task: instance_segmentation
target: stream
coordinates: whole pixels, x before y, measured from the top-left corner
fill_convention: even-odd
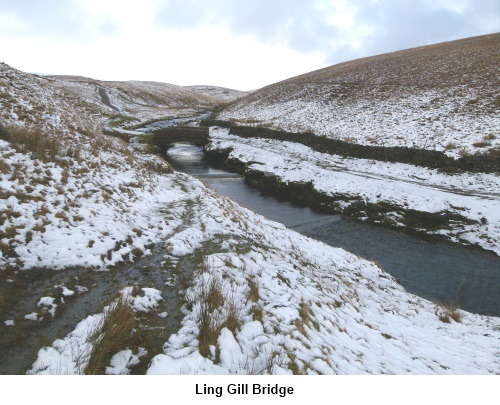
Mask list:
[[[451,303],[466,311],[483,315],[500,316],[500,257],[475,249],[428,241],[359,221],[352,220],[341,216],[320,214],[308,208],[298,207],[286,201],[265,195],[245,183],[243,176],[215,168],[207,162],[201,148],[190,144],[176,143],[165,154],[167,160],[176,170],[196,176],[219,193],[273,221],[279,222],[300,233],[335,247],[340,247],[359,256],[376,262],[396,279],[407,291],[435,302]]]

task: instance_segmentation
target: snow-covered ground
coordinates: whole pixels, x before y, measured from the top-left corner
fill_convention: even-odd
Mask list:
[[[119,82],[99,81],[92,79],[70,76],[48,76],[51,86],[59,89],[64,93],[73,95],[81,103],[83,102],[100,114],[108,117],[110,125],[126,129],[136,127],[142,123],[157,119],[194,115],[200,110],[211,108],[222,101],[218,98],[184,87],[166,83],[133,81]]]
[[[187,178],[192,187],[186,195],[190,197],[192,213],[185,222],[182,231],[174,234],[167,240],[165,260],[178,265],[171,271],[178,272],[185,258],[196,262],[192,280],[183,294],[186,303],[181,328],[170,337],[163,347],[164,353],[153,358],[147,374],[331,374],[386,373],[409,374],[498,374],[500,370],[500,326],[498,318],[480,316],[445,308],[407,293],[393,278],[374,264],[344,251],[307,238],[238,206],[230,200],[221,197],[196,180]],[[65,338],[42,350],[31,372],[46,372],[59,364],[71,365],[73,360],[67,358],[71,340],[85,341],[85,332],[94,318],[90,317]],[[124,347],[119,357],[111,360],[108,371],[129,370],[123,364],[135,359]],[[211,336],[205,353],[200,353],[203,332]],[[78,373],[78,367],[65,369],[69,373]]]
[[[116,151],[101,152],[98,158],[89,158],[66,167],[50,162],[45,163],[32,158],[27,154],[17,152],[6,142],[0,140],[0,159],[5,170],[0,175],[0,186],[5,197],[0,200],[0,211],[4,214],[0,230],[4,236],[2,242],[5,248],[0,253],[0,266],[18,265],[22,268],[44,267],[57,269],[73,266],[95,267],[100,268],[130,259],[135,254],[147,253],[149,244],[157,242],[175,229],[176,221],[166,222],[162,210],[182,199],[174,180],[136,167],[132,158],[128,161]],[[13,248],[12,254],[7,255],[7,245]],[[105,160],[106,164],[101,164],[101,159]]]
[[[244,125],[255,125],[274,128],[291,132],[312,132],[317,135],[324,136],[365,145],[399,146],[442,151],[453,157],[485,151],[491,148],[500,148],[500,116],[497,111],[489,114],[465,114],[452,117],[449,111],[454,109],[457,104],[462,107],[472,100],[476,99],[477,95],[471,95],[462,99],[451,98],[435,91],[423,92],[419,94],[406,94],[390,100],[378,100],[372,104],[357,103],[353,105],[345,103],[325,101],[320,96],[323,91],[310,84],[311,100],[301,100],[298,95],[290,95],[290,101],[271,103],[248,103],[247,105],[231,107],[219,114],[218,119],[231,121]],[[430,100],[443,97],[445,100],[435,107]],[[425,110],[419,106],[426,106]]]
[[[500,255],[500,212],[498,208],[500,201],[500,178],[494,174],[468,173],[450,175],[431,169],[398,163],[389,163],[372,160],[348,158],[317,152],[301,144],[256,138],[251,139],[230,135],[228,129],[212,127],[210,133],[212,149],[233,149],[229,157],[249,164],[249,169],[276,176],[283,182],[311,182],[316,190],[328,196],[339,194],[349,196],[353,199],[360,197],[367,203],[377,203],[384,202],[407,209],[433,213],[455,213],[475,222],[471,224],[459,223],[452,224],[451,229],[440,229],[433,232],[447,236],[452,241],[476,245]],[[392,219],[397,223],[402,220],[396,215]]]
[[[249,94],[248,92],[237,90],[220,87],[215,86],[201,85],[193,85],[191,86],[184,86],[188,89],[195,92],[203,94],[221,102],[230,102]]]
[[[93,344],[90,340],[92,336],[101,333],[106,317],[122,302],[127,303],[133,313],[142,312],[147,313],[157,308],[159,302],[163,300],[160,291],[152,288],[142,288],[142,295],[133,295],[133,287],[127,287],[120,292],[120,297],[104,308],[103,313],[90,315],[77,324],[76,329],[62,339],[58,339],[49,347],[44,347],[39,351],[37,360],[33,364],[32,368],[27,374],[43,374],[47,375],[60,374],[82,374],[88,363]],[[105,373],[113,375],[130,373],[130,368],[139,364],[139,358],[147,353],[144,348],[139,348],[138,353],[134,355],[128,347],[111,356],[109,366],[105,368]]]
[[[170,233],[176,222],[167,223],[161,210],[183,197],[176,193],[176,180],[160,174],[171,171],[166,163],[154,155],[135,153],[121,141],[102,135],[100,126],[109,118],[85,97],[79,98],[77,93],[66,91],[51,79],[23,73],[4,64],[0,64],[1,124],[9,134],[6,140],[0,139],[0,232],[2,236],[0,244],[0,266],[26,269],[35,267],[62,268],[71,266],[104,267],[148,252],[148,245],[155,243]],[[36,140],[41,138],[52,142],[36,148]],[[48,156],[44,147],[55,148]],[[26,134],[32,134],[28,140],[19,138]],[[12,143],[8,139],[18,136]]]

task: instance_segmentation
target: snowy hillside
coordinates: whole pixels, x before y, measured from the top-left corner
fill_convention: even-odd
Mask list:
[[[149,218],[148,211],[155,211],[159,196],[158,182],[163,181],[156,172],[170,172],[168,165],[156,157],[148,154],[147,160],[136,155],[122,142],[101,134],[99,124],[107,120],[96,105],[80,98],[73,92],[67,92],[49,79],[23,73],[2,63],[0,72],[1,134],[0,141],[1,189],[0,202],[1,220],[0,267],[25,268],[42,267],[61,268],[74,265],[100,267],[130,258],[147,250],[146,246],[167,231],[157,229],[158,215]],[[138,215],[144,220],[138,221]]]
[[[195,92],[203,94],[212,98],[220,102],[228,102],[233,101],[242,97],[250,93],[247,92],[225,88],[213,86],[201,85],[185,86],[185,88]]]
[[[187,205],[176,204],[169,217],[183,218],[182,231],[173,233],[167,240],[163,266],[164,278],[173,288],[180,289],[184,300],[183,315],[179,330],[173,333],[164,344],[162,352],[152,359],[147,370],[148,374],[465,374],[499,374],[500,326],[498,318],[480,317],[449,307],[434,304],[405,292],[393,278],[374,264],[346,252],[309,239],[240,207],[206,188],[202,183],[186,177],[190,188],[185,195],[191,203]],[[41,350],[29,373],[40,374],[65,373],[81,373],[87,366],[90,356],[77,357],[74,353],[89,353],[88,335],[99,329],[101,313],[82,321],[72,333]],[[108,374],[129,374],[139,361],[143,349],[123,346],[105,369]],[[161,295],[156,291],[154,298],[126,296],[136,316],[145,311],[159,314],[163,312]],[[192,280],[186,285],[182,282],[191,268]],[[149,306],[137,308],[137,302],[150,302]],[[147,289],[147,297],[154,294]]]
[[[47,76],[46,78],[52,81],[52,86],[56,87],[69,94],[73,94],[98,109],[101,113],[110,117],[110,125],[125,128],[132,128],[144,122],[154,119],[193,115],[198,111],[212,108],[221,102],[218,97],[214,97],[176,85],[156,82],[132,81],[118,82],[102,81],[74,76]]]
[[[457,157],[467,154],[482,153],[498,154],[500,149],[500,73],[497,56],[500,51],[500,34],[489,35],[391,53],[342,63],[274,84],[257,91],[230,105],[219,114],[216,119],[230,121],[243,125],[268,127],[293,132],[311,132],[318,135],[365,145],[402,146],[442,151],[450,156]]]
[[[353,374],[361,373],[500,374],[500,319],[470,314],[447,304],[434,303],[411,295],[377,265],[339,249],[311,240],[245,209],[219,195],[194,178],[174,171],[161,159],[101,133],[101,127],[116,111],[103,101],[142,120],[162,117],[174,103],[165,106],[153,96],[162,85],[150,84],[147,97],[135,84],[87,84],[26,74],[1,63],[0,72],[0,372],[39,374],[126,374],[130,373],[167,374],[237,373],[258,374]],[[201,106],[199,97],[195,104],[178,107],[183,111]]]

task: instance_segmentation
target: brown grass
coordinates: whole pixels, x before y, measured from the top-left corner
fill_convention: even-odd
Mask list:
[[[435,313],[438,317],[441,322],[446,323],[451,323],[451,320],[456,321],[454,322],[461,323],[461,314],[457,306],[450,304],[445,304],[441,303],[436,305]]]
[[[199,333],[198,337],[199,343],[199,351],[202,356],[207,357],[210,353],[210,346],[216,345],[219,334],[221,329],[219,324],[218,326],[215,320],[212,315],[212,313],[208,309],[208,305],[202,302],[201,307],[199,322]]]
[[[199,344],[199,351],[201,355],[207,357],[210,353],[210,346],[215,346],[217,351],[217,340],[222,329],[227,328],[234,333],[240,328],[241,324],[240,313],[240,309],[234,297],[225,299],[222,293],[222,289],[221,280],[214,278],[203,286],[201,295],[198,299],[201,307],[198,320],[199,330],[198,338]],[[216,309],[219,316],[214,316]],[[225,305],[226,312],[222,311]]]
[[[227,314],[226,319],[222,326],[227,328],[234,333],[240,328],[241,324],[240,315],[240,311],[237,305],[234,297],[231,297],[228,303],[228,310]]]
[[[250,290],[249,291],[248,295],[248,299],[254,303],[258,301],[260,297],[259,292],[259,286],[258,282],[254,279],[250,279],[248,282]]]
[[[3,237],[7,239],[14,239],[17,234],[17,230],[15,226],[9,226],[4,230],[4,234]]]
[[[87,365],[84,370],[84,374],[95,375],[101,375],[105,373],[105,369],[112,355],[129,346],[134,345],[134,338],[132,332],[136,323],[133,312],[129,306],[125,297],[121,297],[105,314],[103,320],[96,326],[96,330],[89,339],[93,344],[93,348]]]
[[[144,167],[149,171],[155,173],[164,174],[168,174],[173,173],[173,169],[168,162],[164,162],[156,160],[152,160],[144,162]]]
[[[261,305],[255,304],[254,306],[253,304],[252,311],[254,320],[261,322],[262,322],[263,316],[263,309]]]
[[[300,375],[304,374],[303,370],[301,370],[296,361],[297,359],[296,355],[293,353],[289,351],[287,353],[289,360],[288,368],[292,371],[293,375]]]
[[[51,130],[45,129],[39,126],[12,126],[0,127],[0,138],[9,141],[20,152],[30,152],[37,158],[44,162],[56,162],[65,168],[71,161],[83,162],[84,158],[81,153],[82,145],[75,146],[63,140],[63,134],[55,130]],[[116,151],[124,155],[125,160],[132,162],[134,161],[133,154],[124,142],[120,142],[115,139],[110,139],[100,133],[89,130],[78,128],[78,132],[88,137],[89,152],[95,157],[99,157],[101,152],[105,152]],[[167,163],[164,168],[156,167],[157,171],[164,173],[169,172],[170,168]],[[110,166],[119,166],[119,162],[107,161],[106,164]],[[67,182],[67,173],[63,177],[63,183]],[[87,160],[88,165],[92,163]]]
[[[106,152],[111,151],[116,148],[113,142],[113,141],[103,136],[98,136],[95,133],[90,140],[90,152],[91,152],[93,156],[99,156],[102,151]]]
[[[205,296],[205,301],[207,304],[209,310],[212,311],[220,307],[224,304],[224,298],[222,294],[222,288],[220,280],[214,278],[209,284],[207,292]]]
[[[482,141],[471,144],[473,145],[473,146],[478,148],[482,148],[486,147],[491,146],[491,143],[487,141]]]
[[[210,353],[210,346],[216,345],[219,334],[222,327],[221,323],[216,320],[213,314],[215,309],[221,308],[224,303],[224,298],[222,294],[222,288],[220,280],[213,278],[210,282],[202,287],[200,302],[199,330],[198,341],[199,339],[199,351],[202,356],[208,356]]]
[[[61,151],[61,143],[59,139],[50,135],[40,127],[16,127],[12,126],[3,130],[7,133],[6,137],[19,151],[26,152],[30,152],[37,158],[45,162],[51,161],[55,161],[57,155],[60,155]]]
[[[310,306],[308,303],[302,302],[300,303],[299,314],[304,324],[308,324],[308,323],[310,319],[310,315],[312,311]]]

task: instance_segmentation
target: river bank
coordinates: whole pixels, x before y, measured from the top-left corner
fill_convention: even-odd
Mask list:
[[[166,151],[166,159],[175,169],[198,177],[207,185],[222,195],[249,209],[304,235],[323,242],[333,247],[340,247],[362,258],[376,262],[379,266],[394,277],[407,291],[436,302],[448,302],[468,311],[485,315],[500,316],[500,274],[497,270],[500,266],[500,258],[495,255],[475,249],[410,236],[403,233],[344,216],[320,213],[302,205],[293,204],[285,195],[280,198],[274,193],[265,193],[249,184],[242,175],[214,167],[203,153],[201,148],[187,144],[175,144]]]
[[[346,215],[420,237],[444,240],[453,243],[477,247],[500,254],[500,218],[495,208],[500,197],[494,190],[498,190],[500,186],[498,177],[494,175],[468,173],[452,175],[410,165],[385,163],[363,159],[348,159],[337,155],[323,154],[299,144],[259,138],[246,139],[229,134],[227,129],[212,128],[210,134],[212,142],[206,148],[207,158],[244,175],[249,183],[267,192],[286,197],[297,203],[309,206],[320,212]]]
[[[219,127],[228,129],[230,134],[245,138],[260,138],[271,139],[302,144],[318,152],[361,159],[371,159],[386,162],[410,164],[433,169],[438,169],[444,172],[454,173],[462,171],[492,173],[500,173],[500,156],[496,154],[465,154],[456,159],[441,151],[399,146],[383,146],[359,144],[325,137],[306,132],[299,133],[273,129],[264,127],[239,125],[229,121],[213,119],[201,120],[201,125],[209,127]]]

